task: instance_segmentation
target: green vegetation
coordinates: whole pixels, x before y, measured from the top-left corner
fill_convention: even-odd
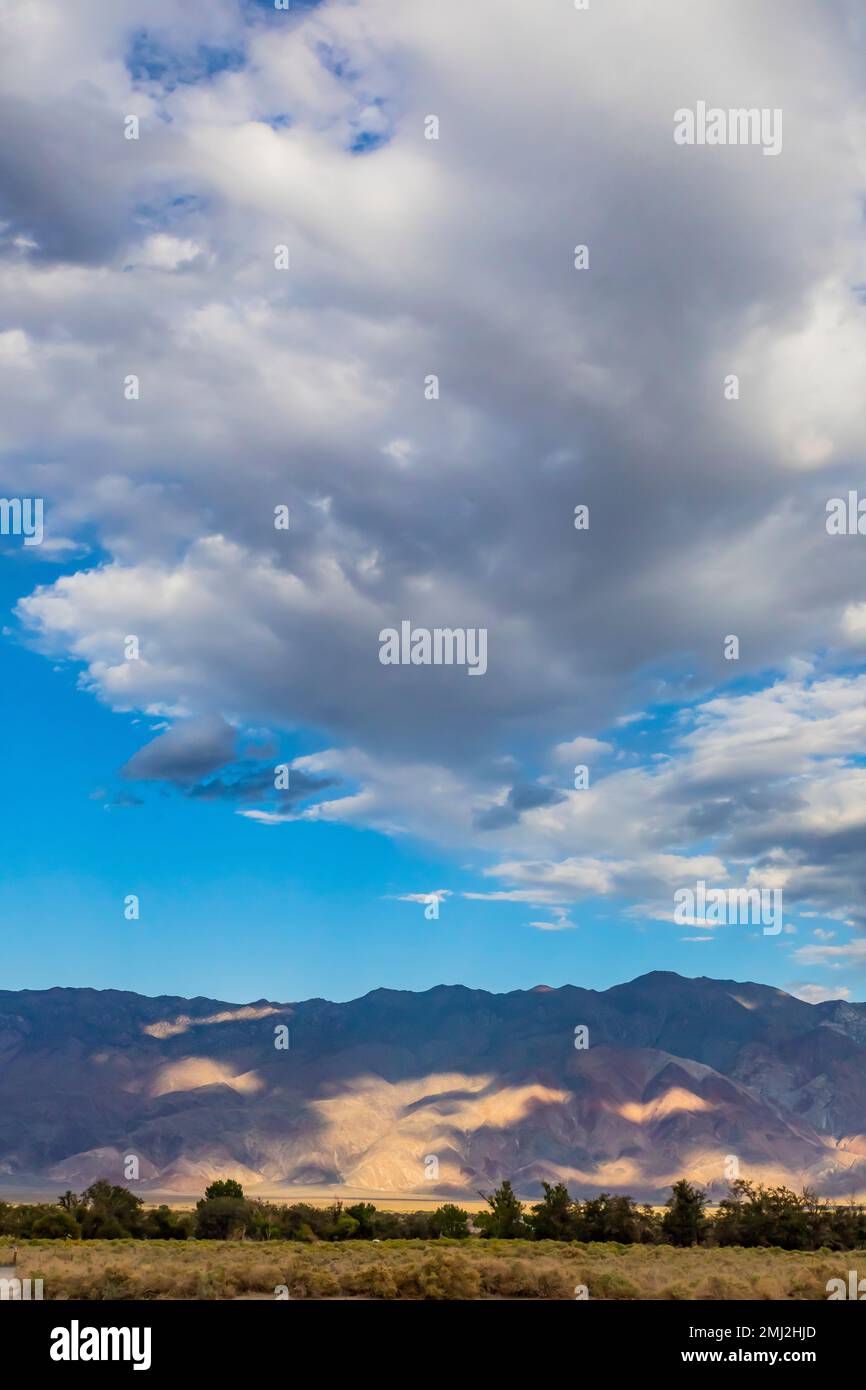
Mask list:
[[[517,1198],[509,1181],[505,1181],[491,1194],[481,1193],[491,1208],[490,1213],[482,1213],[478,1221],[482,1234],[490,1238],[516,1239],[530,1234],[523,1216],[523,1204]]]
[[[674,1184],[661,1225],[662,1237],[671,1244],[678,1246],[692,1246],[700,1243],[707,1237],[708,1223],[704,1209],[707,1202],[706,1194],[684,1179]]]
[[[167,1205],[145,1211],[142,1199],[122,1187],[100,1179],[79,1195],[67,1190],[55,1204],[15,1205],[0,1202],[0,1235],[19,1238],[104,1240],[128,1238],[145,1239],[186,1239],[192,1232],[192,1220],[188,1215],[173,1212]]]
[[[674,1185],[664,1213],[636,1203],[628,1196],[604,1193],[584,1201],[574,1200],[564,1185],[543,1183],[543,1199],[527,1208],[506,1180],[491,1193],[481,1193],[490,1209],[473,1216],[450,1202],[431,1212],[388,1212],[365,1201],[346,1206],[338,1200],[325,1209],[302,1203],[283,1205],[246,1197],[240,1183],[227,1178],[210,1184],[193,1212],[175,1212],[165,1205],[146,1210],[142,1200],[126,1189],[100,1179],[79,1195],[68,1191],[53,1204],[15,1205],[0,1203],[0,1238],[87,1241],[111,1240],[300,1242],[305,1244],[407,1240],[465,1241],[476,1234],[486,1241],[614,1243],[620,1246],[759,1247],[792,1251],[843,1250],[866,1247],[866,1210],[853,1203],[840,1207],[822,1201],[807,1189],[799,1194],[784,1187],[770,1188],[739,1180],[713,1214],[707,1212],[707,1195],[684,1178]]]

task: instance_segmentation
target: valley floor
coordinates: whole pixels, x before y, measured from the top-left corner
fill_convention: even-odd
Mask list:
[[[508,1299],[572,1299],[825,1300],[830,1278],[847,1279],[851,1269],[866,1275],[866,1250],[801,1252],[774,1249],[694,1248],[469,1239],[465,1241],[399,1241],[304,1244],[296,1242],[122,1241],[21,1241],[18,1245],[17,1278],[42,1279],[44,1299],[233,1299],[237,1298]],[[0,1243],[0,1265],[6,1264],[5,1246]]]

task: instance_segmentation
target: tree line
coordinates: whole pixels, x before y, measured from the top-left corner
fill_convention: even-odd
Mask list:
[[[483,1196],[487,1209],[473,1214],[450,1202],[433,1211],[397,1212],[379,1210],[369,1201],[347,1205],[339,1200],[322,1209],[305,1203],[286,1205],[246,1197],[241,1184],[230,1178],[210,1183],[193,1211],[176,1211],[165,1205],[146,1209],[142,1199],[127,1189],[99,1179],[79,1195],[68,1190],[56,1203],[14,1205],[0,1202],[0,1236],[24,1239],[298,1240],[307,1241],[482,1238],[711,1246],[778,1247],[791,1250],[846,1249],[866,1246],[866,1209],[852,1201],[845,1205],[828,1204],[806,1188],[800,1194],[784,1186],[770,1187],[741,1180],[732,1184],[729,1195],[710,1211],[707,1194],[684,1178],[674,1185],[664,1209],[635,1203],[629,1196],[604,1193],[585,1200],[573,1199],[564,1184],[543,1184],[544,1198],[532,1205],[520,1201],[508,1180]]]

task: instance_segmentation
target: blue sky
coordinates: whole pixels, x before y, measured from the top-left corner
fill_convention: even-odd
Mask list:
[[[497,991],[573,981],[600,989],[651,969],[780,980],[787,968],[769,941],[756,971],[755,934],[745,927],[729,926],[726,941],[683,944],[677,929],[623,916],[623,904],[589,898],[573,913],[576,929],[546,933],[528,925],[546,912],[520,903],[465,901],[459,893],[488,887],[479,877],[482,856],[470,868],[411,839],[346,826],[296,823],[261,827],[220,802],[192,802],[163,785],[128,783],[117,775],[159,721],[112,711],[80,688],[78,663],[56,664],[27,646],[16,629],[13,606],[34,582],[33,566],[6,539],[2,577],[3,609],[12,625],[4,641],[3,719],[14,735],[6,746],[3,833],[7,869],[0,890],[4,920],[9,923],[4,988],[74,985],[235,999],[328,997],[348,999],[375,987],[424,989],[444,980]],[[403,894],[447,886],[455,895],[441,902],[439,920],[426,921],[423,904],[398,901]],[[128,892],[141,899],[140,920],[125,921],[122,905]],[[633,725],[624,727],[622,743],[635,748],[642,736]],[[664,728],[678,710],[664,707],[657,722]]]
[[[352,997],[379,986],[420,990],[444,981],[500,990],[570,982],[603,988],[651,969],[766,981],[810,997],[865,997],[866,603],[861,534],[829,531],[827,505],[863,479],[864,281],[861,24],[845,0],[822,13],[771,1],[776,27],[715,2],[684,18],[680,6],[513,9],[505,26],[494,0],[472,8],[338,3],[274,7],[224,0],[193,13],[179,0],[162,0],[138,16],[104,1],[83,17],[52,11],[9,26],[17,141],[0,156],[1,495],[45,499],[44,543],[0,536],[0,604],[3,610],[5,988],[84,985],[231,998]],[[677,145],[673,114],[699,100],[783,111],[782,152]],[[697,883],[784,893],[785,932],[674,918],[675,893]],[[380,662],[381,633],[402,625],[485,634],[488,668]],[[274,790],[274,768],[290,767],[291,795]],[[126,895],[140,895],[140,920],[123,918]],[[424,918],[428,894],[440,894],[438,920]]]
[[[194,804],[162,789],[123,788],[116,772],[145,741],[151,721],[110,711],[79,688],[76,665],[57,667],[10,636],[4,642],[3,719],[13,734],[5,751],[3,836],[7,869],[0,887],[3,917],[9,926],[3,988],[44,988],[61,984],[233,998],[350,998],[375,987],[422,989],[444,980],[499,990],[582,977],[602,987],[618,978],[608,922],[588,920],[586,935],[550,938],[541,952],[522,906],[445,902],[437,922],[426,922],[423,906],[386,899],[425,885],[473,886],[475,876],[412,843],[338,825],[257,826],[221,804]],[[1,577],[7,618],[33,572],[7,545]],[[637,972],[656,964],[654,948],[628,928]],[[101,787],[133,791],[140,804],[111,807]],[[130,891],[141,897],[140,921],[125,921],[122,904]]]

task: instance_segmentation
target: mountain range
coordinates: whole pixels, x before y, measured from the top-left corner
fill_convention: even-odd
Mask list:
[[[835,1001],[810,1005],[774,987],[654,972],[604,991],[546,986],[503,994],[445,985],[420,993],[379,989],[351,1002],[235,1003],[82,988],[0,992],[0,1187],[8,1194],[80,1188],[100,1176],[149,1194],[197,1195],[214,1176],[235,1176],[251,1191],[291,1197],[308,1191],[467,1198],[507,1177],[522,1196],[535,1197],[544,1181],[565,1181],[576,1197],[608,1189],[658,1201],[677,1177],[689,1176],[720,1196],[733,1176],[814,1188],[827,1196],[866,1191],[866,1004]]]

